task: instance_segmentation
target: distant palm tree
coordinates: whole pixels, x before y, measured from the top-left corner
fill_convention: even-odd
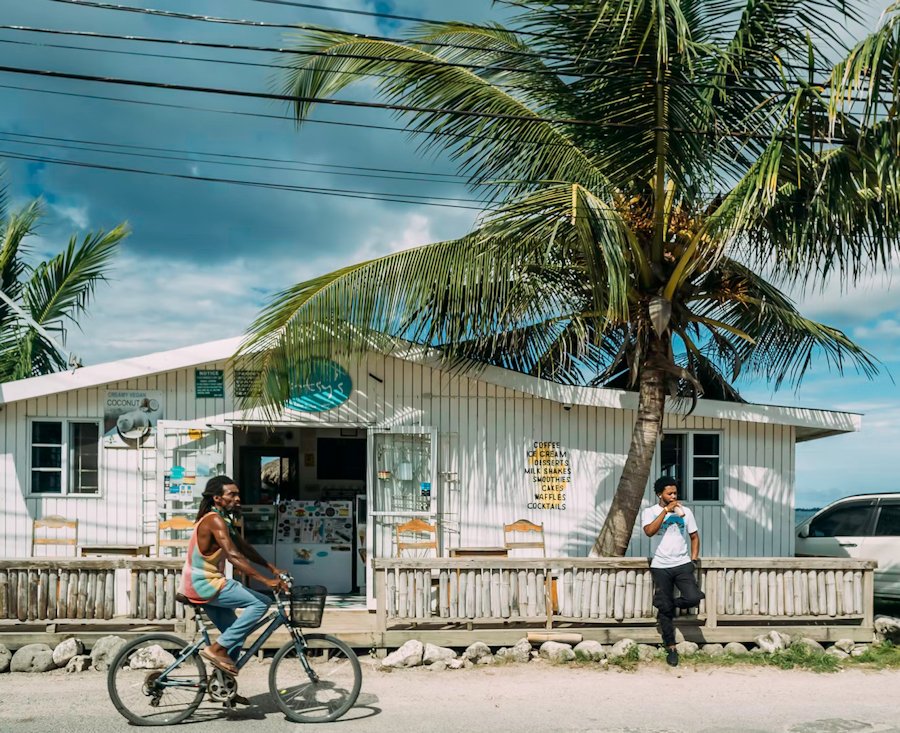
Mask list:
[[[445,149],[484,200],[488,211],[469,235],[354,264],[280,293],[253,325],[241,356],[263,373],[252,402],[275,407],[283,404],[305,359],[323,352],[356,354],[403,340],[434,347],[452,362],[494,364],[566,383],[620,386],[639,390],[639,404],[627,460],[594,552],[605,555],[624,555],[646,488],[668,395],[740,400],[733,384],[740,376],[797,385],[817,357],[839,373],[851,366],[871,377],[876,362],[839,330],[804,318],[778,286],[838,278],[847,285],[863,271],[885,267],[898,244],[897,138],[882,138],[883,128],[861,126],[851,113],[836,115],[829,94],[833,57],[843,53],[834,21],[856,13],[853,0],[508,0],[522,11],[512,29],[456,23],[421,23],[403,43],[331,30],[302,31],[284,85],[302,122],[318,98],[331,97],[358,79],[369,79],[426,149]]]
[[[103,281],[118,245],[128,234],[127,226],[123,224],[108,232],[87,233],[80,244],[73,234],[65,251],[32,267],[26,260],[27,248],[26,238],[33,234],[43,213],[43,205],[38,199],[18,212],[6,213],[5,190],[0,192],[0,290],[36,323],[51,333],[58,332],[62,335],[67,324],[77,325],[79,316],[86,310],[98,282]],[[10,305],[0,298],[0,383],[61,370],[67,366],[66,357]]]

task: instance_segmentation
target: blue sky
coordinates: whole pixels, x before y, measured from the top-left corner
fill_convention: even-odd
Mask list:
[[[413,245],[461,235],[471,226],[476,211],[314,195],[89,169],[7,158],[4,172],[13,206],[43,195],[49,212],[34,246],[36,256],[55,254],[73,232],[112,226],[127,219],[134,231],[118,260],[111,284],[100,289],[89,319],[69,335],[69,345],[90,364],[242,333],[274,291],[345,264]],[[94,84],[1,73],[0,78],[0,152],[207,177],[248,179],[336,189],[468,198],[470,194],[451,178],[435,183],[433,175],[455,173],[446,159],[418,156],[415,145],[403,133],[314,123],[298,131],[292,121],[161,106],[156,103],[279,116],[286,110],[276,102]],[[852,492],[896,490],[888,457],[900,442],[900,396],[888,373],[900,376],[900,310],[895,281],[900,262],[886,275],[868,279],[846,293],[832,283],[819,292],[795,292],[806,314],[845,330],[883,361],[883,375],[872,382],[852,374],[843,378],[815,369],[799,391],[773,391],[763,383],[738,385],[750,400],[863,412],[862,432],[800,445],[797,452],[797,506],[813,506]],[[272,91],[275,69],[187,60],[184,55],[263,64],[276,63],[273,54],[192,49],[0,30],[0,65],[240,89]],[[72,6],[43,0],[0,0],[2,24],[267,46],[285,46],[284,30],[228,26]],[[121,4],[279,23],[314,23],[372,33],[396,33],[399,25],[359,16],[273,5],[249,0],[114,0]],[[444,19],[483,20],[503,17],[487,0],[365,2],[361,0],[320,0],[318,4]],[[389,113],[372,110],[333,109],[317,112],[316,119],[395,126]],[[281,170],[218,163],[202,152],[302,162]],[[349,171],[336,165],[412,171],[385,179],[338,175]],[[873,24],[888,0],[867,3],[867,24]],[[167,152],[105,147],[102,142],[190,152]],[[173,54],[172,58],[140,57],[110,51]],[[364,99],[370,91],[360,84],[346,96]],[[103,52],[52,47],[48,44],[108,49]],[[398,180],[418,173],[428,174],[429,182]],[[113,97],[131,102],[82,98],[71,94]],[[125,151],[169,157],[124,156]]]

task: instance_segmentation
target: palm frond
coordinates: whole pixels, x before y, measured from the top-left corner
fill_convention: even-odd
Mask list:
[[[121,225],[108,232],[100,231],[86,235],[81,243],[73,236],[65,250],[50,260],[40,263],[25,281],[21,296],[23,307],[37,323],[49,331],[63,333],[66,323],[78,326],[78,317],[85,312],[98,283],[104,281],[111,261],[120,243],[128,234],[127,225]],[[22,378],[33,375],[49,373],[66,367],[66,359],[58,352],[56,347],[33,328],[25,326],[19,328],[17,357],[11,378]]]
[[[750,340],[743,338],[732,338],[728,332],[719,332],[713,346],[737,367],[734,376],[759,377],[769,381],[777,389],[786,381],[796,388],[816,359],[824,359],[825,364],[841,373],[850,367],[869,377],[877,373],[878,360],[837,329],[817,322],[802,316],[788,297],[752,269],[726,258],[703,282],[704,292],[698,294],[691,307],[699,316],[719,321],[749,336]],[[728,342],[727,350],[721,345]]]
[[[897,71],[900,66],[900,2],[894,2],[885,10],[881,25],[872,33],[857,43],[840,63],[836,64],[831,79],[831,113],[833,121],[851,111],[858,116],[859,123],[863,126],[870,126],[880,121],[892,119],[896,114],[900,88],[900,76]],[[864,95],[861,106],[855,99],[860,94]]]
[[[330,98],[364,74],[384,75],[378,83],[380,95],[389,102],[419,109],[400,113],[411,133],[422,135],[422,148],[441,148],[449,153],[473,184],[482,186],[487,195],[504,191],[514,194],[533,189],[538,181],[549,179],[577,182],[598,193],[609,186],[593,158],[577,146],[565,123],[545,121],[539,93],[514,93],[493,83],[498,77],[517,84],[546,88],[545,75],[529,73],[536,63],[522,64],[522,71],[491,71],[492,58],[503,58],[504,51],[486,45],[481,54],[487,68],[481,71],[454,64],[464,51],[430,46],[427,40],[407,44],[360,38],[347,33],[323,30],[306,32],[298,38],[294,50],[319,54],[315,56],[294,56],[283,86],[284,93],[299,97],[294,109],[299,122],[310,115],[315,103],[303,100]],[[445,39],[460,35],[470,42],[474,34],[468,28],[455,33],[449,29],[442,35]],[[496,46],[502,37],[500,29],[492,29],[492,33],[482,32],[481,36]],[[434,32],[427,26],[423,37],[431,38]]]

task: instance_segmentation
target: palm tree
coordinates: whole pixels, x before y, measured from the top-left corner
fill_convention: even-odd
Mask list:
[[[368,78],[424,148],[445,150],[485,201],[485,213],[470,234],[341,268],[281,292],[253,324],[240,356],[262,373],[251,401],[274,409],[283,404],[305,359],[323,352],[354,354],[407,341],[435,348],[454,364],[491,363],[565,383],[626,386],[639,392],[639,405],[626,464],[594,551],[603,555],[624,555],[644,495],[668,396],[740,399],[733,383],[740,377],[797,385],[816,359],[840,373],[851,367],[871,377],[876,361],[840,331],[802,316],[782,288],[833,277],[848,285],[863,271],[886,266],[898,237],[896,171],[896,141],[833,109],[830,72],[844,52],[834,29],[835,18],[855,16],[854,2],[842,0],[507,0],[522,12],[511,26],[423,22],[403,41],[353,35],[337,30],[302,31],[283,83],[299,123],[309,116],[317,100],[333,96],[360,78]]]
[[[107,232],[102,230],[86,234],[80,244],[73,235],[66,249],[49,260],[30,266],[27,261],[27,238],[34,233],[43,213],[42,201],[34,201],[18,212],[6,213],[5,190],[0,193],[0,289],[13,304],[0,299],[0,383],[66,369],[67,361],[54,344],[35,328],[23,314],[49,333],[63,333],[67,323],[77,325],[77,319],[87,308],[98,282],[103,281],[118,245],[128,234],[127,226],[123,224]]]

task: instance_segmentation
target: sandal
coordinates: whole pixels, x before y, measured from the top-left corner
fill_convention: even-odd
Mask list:
[[[208,649],[204,648],[199,651],[199,655],[206,661],[221,671],[233,677],[238,676],[238,670],[232,663],[222,660],[211,653]]]

